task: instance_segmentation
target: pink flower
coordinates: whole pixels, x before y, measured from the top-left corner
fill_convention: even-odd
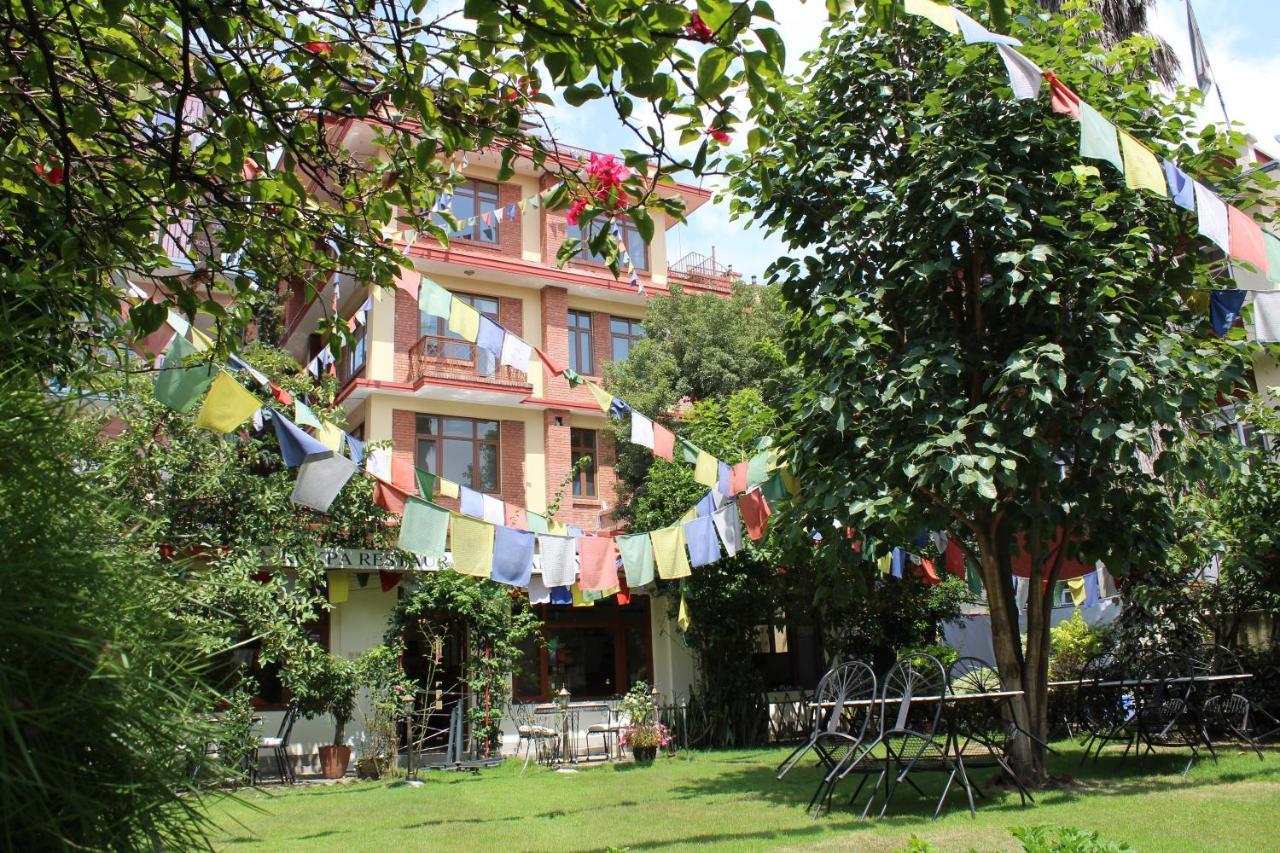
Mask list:
[[[731,140],[731,135],[723,129],[713,128],[707,131],[707,135],[709,136],[717,142],[723,145],[729,144]]]
[[[631,170],[627,167],[612,154],[602,155],[592,153],[587,168],[588,179],[599,183],[602,187],[607,189],[619,186],[630,176]]]
[[[704,43],[713,43],[716,39],[715,32],[702,20],[699,12],[695,10],[692,13],[690,23],[686,26],[685,31],[687,35],[694,39]]]
[[[577,225],[582,211],[587,207],[588,203],[585,198],[579,197],[573,202],[566,215],[566,219],[569,225]]]

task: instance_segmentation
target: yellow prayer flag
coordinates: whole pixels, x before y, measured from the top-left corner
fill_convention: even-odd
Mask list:
[[[686,548],[686,537],[683,523],[678,523],[669,527],[651,531],[650,536],[652,541],[657,571],[661,579],[675,579],[690,576],[691,570]]]
[[[595,399],[597,403],[604,412],[608,412],[612,403],[612,395],[596,383],[588,381],[586,383],[590,392]]]
[[[330,603],[335,605],[347,601],[349,597],[349,576],[346,572],[336,571],[329,571],[327,575],[328,597]]]
[[[1067,579],[1067,583],[1074,605],[1078,608],[1082,606],[1086,600],[1087,594],[1083,577]]]
[[[780,470],[783,483],[788,492],[793,498],[798,496],[800,491],[800,485],[797,477],[791,472],[789,468],[784,467]]]
[[[929,0],[905,0],[905,11],[910,14],[926,18],[945,31],[954,35],[959,33],[959,27],[952,8]]]
[[[1164,197],[1168,196],[1166,180],[1161,164],[1155,154],[1126,132],[1120,130],[1119,135],[1125,170],[1126,185],[1131,189],[1145,189]]]
[[[197,328],[192,323],[191,328],[191,341],[193,346],[197,352],[202,352],[212,348],[214,343],[212,339]]]
[[[196,426],[206,428],[223,434],[232,432],[252,416],[262,405],[261,401],[245,389],[225,371],[221,371],[213,382],[196,419]]]
[[[328,421],[321,420],[321,426],[317,429],[314,437],[321,443],[336,453],[341,453],[343,438],[343,431]]]
[[[716,487],[718,480],[718,462],[717,458],[703,450],[699,450],[695,466],[694,477],[696,482],[709,487]]]
[[[891,572],[892,554],[887,554],[877,559],[877,569],[882,574],[888,574]]]
[[[602,598],[608,598],[621,592],[621,586],[616,585],[601,591],[600,594]]]
[[[681,523],[686,523],[697,519],[698,517],[697,506],[695,505],[688,510],[680,519]]]
[[[492,569],[495,528],[492,524],[455,513],[451,513],[451,548],[453,569],[460,573],[477,577],[490,578]]]
[[[687,604],[686,598],[682,592],[680,601],[677,620],[677,624],[681,632],[686,632],[690,626],[691,622],[691,618]]]
[[[553,535],[562,536],[568,536],[568,531],[567,526],[563,523],[549,518],[548,523],[548,532]]]
[[[457,334],[467,341],[474,343],[478,338],[480,315],[476,309],[453,296],[450,303],[450,314],[448,322],[448,330]]]
[[[458,483],[442,478],[437,478],[436,484],[439,495],[445,497],[460,498],[460,488]]]
[[[571,587],[572,601],[572,606],[577,607],[594,607],[595,601],[586,599],[579,584],[575,582]]]

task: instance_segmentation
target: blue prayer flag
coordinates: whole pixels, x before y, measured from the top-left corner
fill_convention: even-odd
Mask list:
[[[690,565],[696,567],[707,565],[721,559],[721,549],[719,540],[715,531],[713,520],[709,515],[684,523],[684,530],[689,551]]]
[[[500,358],[504,334],[503,328],[485,316],[481,314],[476,341],[478,347],[488,352],[496,358]]]
[[[895,547],[892,552],[891,559],[891,575],[896,578],[902,578],[904,575],[904,569],[906,558],[906,553],[903,549]]]
[[[573,601],[572,590],[570,586],[555,586],[550,588],[550,603],[554,605],[571,605]]]
[[[1220,337],[1225,336],[1240,315],[1247,291],[1241,290],[1215,290],[1210,293],[1210,318],[1214,333]]]
[[[1083,607],[1094,606],[1100,604],[1098,573],[1095,571],[1084,576],[1086,596]]]
[[[714,497],[713,492],[709,491],[696,503],[695,512],[698,517],[709,516],[717,509]]]
[[[1188,210],[1195,210],[1194,181],[1176,165],[1167,159],[1162,163],[1170,196],[1174,203]]]
[[[491,579],[501,583],[525,588],[529,587],[531,577],[534,552],[534,534],[520,529],[503,526],[498,526],[494,536]]]
[[[352,462],[358,466],[362,464],[365,453],[363,441],[358,440],[348,433],[345,436],[347,444],[348,454]]]
[[[272,411],[272,418],[281,452],[286,465],[290,468],[300,466],[308,456],[319,455],[332,455],[333,451],[311,436],[305,433],[279,411]]]
[[[460,486],[460,513],[475,518],[484,519],[484,509],[483,494],[466,486]]]
[[[732,467],[723,461],[718,461],[717,476],[717,490],[726,497],[732,496],[731,485],[731,475]]]

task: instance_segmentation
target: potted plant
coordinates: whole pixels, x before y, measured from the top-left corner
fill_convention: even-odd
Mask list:
[[[657,750],[670,744],[671,738],[668,728],[656,720],[656,711],[650,695],[648,685],[641,681],[633,685],[620,704],[620,709],[628,719],[628,724],[622,729],[621,740],[622,744],[629,747],[637,764],[651,764],[656,756]]]
[[[299,711],[308,719],[327,714],[333,717],[335,725],[333,744],[321,745],[318,749],[322,776],[329,779],[337,779],[343,776],[350,761],[352,748],[350,744],[345,743],[345,728],[353,716],[358,688],[354,664],[346,659],[326,652],[298,660],[290,661],[287,684],[299,704]]]

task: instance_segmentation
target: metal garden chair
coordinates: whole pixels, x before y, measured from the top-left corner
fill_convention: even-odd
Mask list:
[[[1183,770],[1183,775],[1189,772],[1199,754],[1199,746],[1205,745],[1216,763],[1217,757],[1212,745],[1203,733],[1202,726],[1191,709],[1195,686],[1190,677],[1191,668],[1188,660],[1172,654],[1152,653],[1139,661],[1138,674],[1143,683],[1136,693],[1138,706],[1135,733],[1145,747],[1142,756],[1152,754],[1157,747],[1190,748],[1191,756]]]
[[[1095,763],[1108,742],[1126,742],[1126,755],[1135,742],[1136,705],[1132,692],[1122,687],[1109,686],[1105,683],[1120,680],[1123,673],[1120,663],[1114,655],[1104,652],[1088,660],[1082,669],[1077,686],[1075,715],[1078,728],[1086,733],[1081,766],[1093,752]]]
[[[1247,696],[1234,690],[1238,685],[1232,682],[1221,682],[1220,686],[1212,683],[1197,687],[1197,698],[1201,729],[1206,742],[1212,742],[1213,735],[1249,746],[1262,761],[1263,756],[1256,738],[1251,734],[1259,717],[1268,715],[1256,708]],[[1227,647],[1215,644],[1204,644],[1192,655],[1191,672],[1196,676],[1231,674],[1244,674],[1244,669],[1236,653]]]
[[[1041,742],[1021,728],[1007,711],[1007,703],[979,701],[975,702],[955,702],[950,718],[950,725],[956,745],[956,753],[966,769],[999,768],[1017,787],[1022,805],[1035,800],[1008,762],[1011,741],[1016,733]],[[948,691],[954,695],[979,694],[1003,692],[1005,688],[997,670],[984,660],[974,657],[960,657],[948,669]],[[975,788],[980,796],[985,796],[979,788]]]
[[[876,697],[876,678],[873,670],[866,663],[850,661],[838,664],[826,673],[820,681],[809,707],[813,728],[808,740],[796,748],[778,767],[776,774],[780,780],[811,750],[816,752],[823,767],[829,771],[838,760],[836,753],[842,757],[857,746],[865,736],[873,709],[871,702]],[[864,705],[846,705],[848,701],[864,700]]]
[[[270,749],[275,759],[280,780],[291,785],[296,782],[296,776],[292,768],[287,751],[292,730],[299,713],[299,706],[297,701],[293,700],[288,705],[275,736],[263,736],[259,738],[258,749]],[[255,771],[254,775],[255,779],[260,778],[259,774]]]
[[[515,755],[518,759],[522,744],[526,753],[525,762],[521,770],[521,776],[527,769],[528,763],[536,755],[540,763],[546,751],[546,745],[548,741],[556,742],[560,735],[550,728],[536,722],[532,705],[512,704],[510,708],[510,714],[518,736]]]

